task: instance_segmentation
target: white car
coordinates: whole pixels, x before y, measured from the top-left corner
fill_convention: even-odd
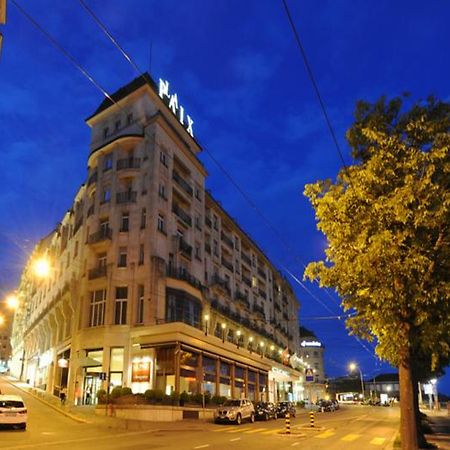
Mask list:
[[[27,422],[27,409],[22,398],[16,395],[0,395],[0,425],[16,425],[25,430]]]
[[[233,422],[240,426],[243,420],[249,420],[252,424],[255,420],[255,412],[254,407],[251,401],[247,399],[229,399],[224,402],[224,404],[218,407],[214,414],[214,420],[216,423],[225,422]]]

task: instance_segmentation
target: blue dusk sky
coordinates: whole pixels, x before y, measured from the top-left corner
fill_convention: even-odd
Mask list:
[[[127,0],[86,0],[142,71],[149,71],[154,79],[165,78],[193,120],[196,137],[254,202],[255,208],[245,200],[205,151],[200,157],[209,172],[207,186],[224,207],[254,239],[278,267],[284,267],[301,280],[306,263],[323,258],[325,239],[316,229],[314,211],[303,194],[305,184],[336,176],[342,165],[330,135],[296,44],[281,0]],[[85,179],[90,130],[83,120],[92,114],[104,97],[9,1],[0,64],[0,119],[1,153],[0,176],[3,186],[0,196],[0,286],[2,296],[17,286],[23,265],[38,240],[56,227]],[[382,95],[395,96],[408,91],[415,100],[432,94],[449,101],[450,45],[450,3],[442,0],[353,1],[345,0],[287,0],[348,165],[352,162],[344,134],[352,122],[356,100],[374,101]],[[100,30],[79,1],[17,0],[110,94],[136,77],[136,72]],[[372,344],[362,343],[347,335],[344,320],[322,318],[342,314],[337,296],[305,281],[304,288],[290,277],[301,304],[300,323],[314,331],[326,347],[326,371],[329,376],[345,375],[350,361],[359,363],[366,378],[393,369],[375,357]],[[265,224],[258,211],[266,216],[290,247],[288,251],[275,232]],[[439,380],[440,391],[450,394],[450,375]]]

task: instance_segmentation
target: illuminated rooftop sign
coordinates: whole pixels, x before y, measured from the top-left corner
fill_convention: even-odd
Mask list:
[[[322,346],[321,342],[317,341],[302,341],[300,345],[303,347],[320,347]]]
[[[184,127],[190,136],[194,138],[193,127],[194,122],[190,116],[186,114],[183,106],[179,105],[178,100],[177,94],[169,94],[169,82],[161,79],[159,79],[159,94],[160,98],[164,100],[173,113]]]

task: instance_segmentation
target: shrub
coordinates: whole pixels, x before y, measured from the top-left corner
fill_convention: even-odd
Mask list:
[[[114,387],[110,394],[110,395],[112,399],[116,399],[120,397],[122,394],[122,388],[121,386],[118,386]]]
[[[132,395],[132,389],[129,387],[122,387],[121,390],[121,394],[119,395],[123,396],[128,395]]]
[[[151,389],[144,391],[144,396],[146,400],[147,401],[151,403],[155,402],[155,391]]]
[[[219,405],[224,403],[226,399],[226,397],[222,396],[216,396],[216,395],[211,398],[212,403]]]
[[[204,394],[205,398],[205,405],[207,405],[211,403],[211,393],[209,392],[207,392]]]
[[[155,401],[158,402],[162,402],[165,396],[164,392],[161,390],[157,389],[153,392],[155,392]]]
[[[106,402],[107,394],[106,390],[102,389],[100,389],[97,392],[96,396],[97,394],[98,403],[101,404],[105,404]]]
[[[180,399],[180,394],[176,391],[172,391],[170,397],[172,404],[177,404],[178,406]]]
[[[183,391],[180,395],[180,405],[184,405],[185,403],[189,401],[190,397],[188,393],[185,391]]]

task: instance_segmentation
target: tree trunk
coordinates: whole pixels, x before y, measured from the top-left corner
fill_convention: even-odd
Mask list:
[[[401,450],[419,450],[418,443],[417,426],[414,403],[414,393],[411,358],[411,351],[408,344],[408,349],[405,349],[404,356],[399,366],[400,402],[400,408],[401,414],[400,423],[401,445]]]
[[[414,410],[416,422],[417,434],[418,443],[419,447],[424,447],[427,443],[424,434],[422,430],[422,422],[420,412],[418,393],[418,383],[416,375],[415,377],[415,372],[413,369],[412,378],[413,392]]]

